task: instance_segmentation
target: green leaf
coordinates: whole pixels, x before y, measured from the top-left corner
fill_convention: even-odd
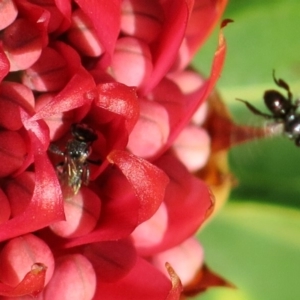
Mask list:
[[[199,234],[199,238],[206,252],[206,260],[209,266],[237,286],[238,291],[233,290],[217,289],[197,298],[203,300],[223,299],[276,300],[295,300],[300,299],[299,279],[300,271],[300,211],[266,205],[249,203],[245,204],[228,204],[222,212]]]

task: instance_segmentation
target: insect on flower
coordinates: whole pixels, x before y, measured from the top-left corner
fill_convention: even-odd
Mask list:
[[[72,188],[74,194],[77,194],[83,182],[86,186],[89,182],[90,172],[89,163],[96,164],[100,164],[100,160],[98,161],[94,161],[89,159],[91,152],[91,148],[92,144],[97,138],[97,134],[90,128],[86,124],[82,124],[76,123],[77,124],[72,124],[71,131],[73,138],[68,141],[63,152],[60,150],[56,144],[50,144],[49,151],[53,153],[64,157],[64,161],[57,165],[57,173],[62,185],[66,185]]]
[[[296,146],[300,147],[300,114],[298,110],[300,106],[300,101],[298,98],[293,104],[293,96],[290,90],[289,86],[284,80],[280,79],[276,79],[275,75],[275,71],[273,71],[273,77],[275,84],[281,88],[285,89],[287,92],[287,97],[283,96],[281,93],[276,90],[269,90],[265,91],[264,96],[264,101],[266,106],[271,114],[265,113],[262,112],[252,105],[247,101],[241,99],[237,99],[245,104],[251,112],[255,114],[274,121],[275,125],[280,124],[283,126],[281,132],[283,132],[287,137],[295,142]]]

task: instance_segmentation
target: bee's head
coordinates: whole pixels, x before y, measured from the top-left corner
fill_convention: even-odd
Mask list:
[[[71,132],[73,136],[76,140],[81,141],[88,143],[90,143],[96,140],[97,140],[97,135],[94,131],[94,130],[89,127],[85,124],[75,123],[76,124],[72,124],[71,131]]]

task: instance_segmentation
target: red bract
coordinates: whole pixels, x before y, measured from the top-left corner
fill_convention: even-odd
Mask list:
[[[178,300],[204,268],[202,248],[192,237],[208,216],[213,206],[212,196],[206,184],[192,174],[206,165],[210,153],[211,137],[201,126],[207,118],[205,101],[221,73],[226,47],[221,33],[210,76],[205,79],[192,70],[185,70],[195,52],[219,21],[226,4],[226,0],[110,0],[76,1],[8,0],[0,8],[1,43],[0,48],[0,157],[3,162],[0,167],[0,200],[1,204],[0,227],[0,300],[15,296],[25,300],[32,295],[42,299],[125,299]],[[192,288],[193,292],[201,291],[217,281],[205,281]]]

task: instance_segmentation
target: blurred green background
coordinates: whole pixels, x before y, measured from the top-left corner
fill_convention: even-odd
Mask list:
[[[232,149],[229,156],[231,169],[239,180],[239,186],[232,191],[229,201],[219,215],[200,232],[199,238],[205,249],[207,263],[214,270],[236,285],[237,289],[212,289],[196,299],[209,300],[296,300],[300,299],[300,150],[290,141],[281,136],[263,140],[256,140]],[[300,0],[275,0],[271,1],[251,0],[246,1],[230,0],[224,17],[235,20],[224,29],[228,48],[225,66],[218,84],[218,89],[231,110],[236,122],[247,125],[263,125],[262,119],[250,113],[246,107],[234,98],[241,98],[247,100],[265,112],[262,96],[265,90],[276,88],[272,78],[272,70],[276,69],[276,76],[285,80],[290,86],[296,99],[300,94]],[[213,53],[217,42],[217,32],[210,39],[195,58],[194,65],[200,70],[209,74]]]

